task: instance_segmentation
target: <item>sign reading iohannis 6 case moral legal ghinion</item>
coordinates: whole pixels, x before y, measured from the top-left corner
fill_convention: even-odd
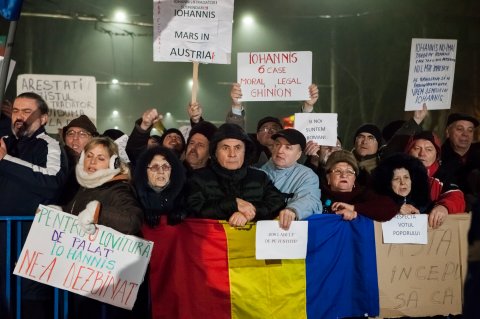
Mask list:
[[[260,52],[238,53],[237,62],[237,82],[241,85],[242,91],[242,101],[302,101],[310,99],[308,88],[312,81],[312,52],[308,51],[290,51],[286,52]]]
[[[153,0],[154,17],[153,21],[154,39],[153,45],[154,61],[200,62],[204,63],[231,64],[231,46],[234,0]]]
[[[457,40],[437,39],[417,39],[413,38],[411,47],[410,64],[405,109],[406,111],[422,109],[424,102],[429,110],[442,109],[450,109],[451,105],[456,56]]]
[[[36,74],[22,74],[17,77],[17,94],[28,92],[33,92],[38,94],[43,97],[49,107],[49,112],[48,121],[45,127],[46,131],[51,134],[57,134],[59,129],[63,128],[72,120],[84,114],[96,125],[97,96],[96,83],[95,77],[87,76],[56,75]]]
[[[14,269],[14,274],[91,298],[126,309],[132,309],[137,296],[139,287],[143,280],[152,253],[153,243],[133,236],[123,234],[106,226],[98,225],[95,234],[89,235],[82,231],[78,224],[77,217],[46,206],[40,205],[21,253]]]

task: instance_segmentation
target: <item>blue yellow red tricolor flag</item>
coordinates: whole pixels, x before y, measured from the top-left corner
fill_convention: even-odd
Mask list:
[[[337,318],[357,316],[377,316],[379,312],[378,288],[373,223],[370,219],[360,216],[352,222],[343,221],[338,215],[318,215],[310,218],[307,256],[306,260],[273,260],[267,261],[255,259],[255,224],[245,228],[232,228],[227,224],[212,220],[190,219],[177,226],[169,226],[164,223],[154,229],[145,229],[148,239],[156,238],[150,264],[150,283],[153,318],[203,318],[220,319],[269,318]]]
[[[20,16],[21,8],[23,1],[24,0],[0,0],[0,15],[1,15],[6,19],[12,21],[18,20],[19,16]]]

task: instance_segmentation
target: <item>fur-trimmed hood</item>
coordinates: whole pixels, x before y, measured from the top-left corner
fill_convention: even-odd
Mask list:
[[[398,153],[383,160],[372,173],[372,178],[375,189],[378,193],[392,197],[397,203],[404,201],[413,205],[420,210],[424,209],[430,204],[430,186],[429,179],[426,168],[420,160],[404,153]],[[412,184],[410,194],[405,198],[394,193],[391,186],[394,169],[405,168],[409,172]]]

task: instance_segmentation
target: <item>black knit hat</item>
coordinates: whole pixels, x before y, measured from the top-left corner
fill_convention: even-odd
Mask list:
[[[355,141],[355,140],[360,133],[368,133],[373,135],[377,141],[379,146],[382,145],[382,134],[380,130],[377,126],[373,124],[368,123],[361,126],[357,129],[355,134],[354,137],[354,143]]]
[[[471,122],[476,128],[479,124],[479,121],[474,117],[467,114],[459,113],[453,113],[448,116],[446,127],[447,126],[448,126],[454,122],[461,120],[467,121]]]
[[[278,124],[282,129],[283,127],[283,126],[278,118],[272,117],[270,115],[259,120],[257,124],[257,133],[263,124],[264,125],[265,123],[272,122]]]
[[[106,129],[102,135],[110,138],[114,141],[126,134],[122,131],[117,129]]]
[[[215,133],[210,141],[209,149],[209,153],[212,159],[216,159],[215,153],[216,153],[217,144],[221,141],[225,139],[236,139],[244,142],[245,146],[245,153],[244,166],[250,163],[255,153],[255,145],[246,132],[237,124],[226,123],[221,125]]]
[[[187,141],[187,145],[193,135],[198,133],[204,136],[210,141],[214,134],[217,130],[216,126],[210,122],[206,121],[201,121],[193,126],[189,133],[189,135]]]
[[[174,133],[180,136],[182,141],[183,149],[185,148],[185,140],[181,131],[175,128],[172,128],[165,130],[163,134],[161,136],[161,143],[159,144],[163,145],[163,142],[166,136],[172,133]]]
[[[78,127],[84,129],[94,137],[99,135],[97,129],[91,120],[85,115],[80,115],[80,116],[74,119],[67,124],[62,130],[64,139],[68,130],[72,127]]]
[[[299,144],[303,152],[306,146],[306,139],[304,135],[299,131],[295,129],[291,128],[288,129],[285,129],[278,132],[273,135],[272,134],[272,139],[277,139],[275,138],[281,137],[285,138],[291,145]]]

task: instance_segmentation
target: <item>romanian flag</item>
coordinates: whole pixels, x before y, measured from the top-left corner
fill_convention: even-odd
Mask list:
[[[377,316],[379,312],[378,288],[373,221],[361,216],[350,222],[343,221],[338,215],[316,215],[309,218],[309,234],[306,260],[255,260],[255,224],[242,228],[233,228],[223,222],[212,220],[190,219],[177,226],[167,226],[164,220],[156,229],[144,228],[144,237],[155,242],[150,263],[149,280],[153,318],[208,318],[212,319],[279,318],[338,318],[356,316]]]
[[[1,15],[6,19],[11,21],[15,21],[18,20],[19,16],[20,16],[21,8],[23,0],[0,0],[0,15]]]

